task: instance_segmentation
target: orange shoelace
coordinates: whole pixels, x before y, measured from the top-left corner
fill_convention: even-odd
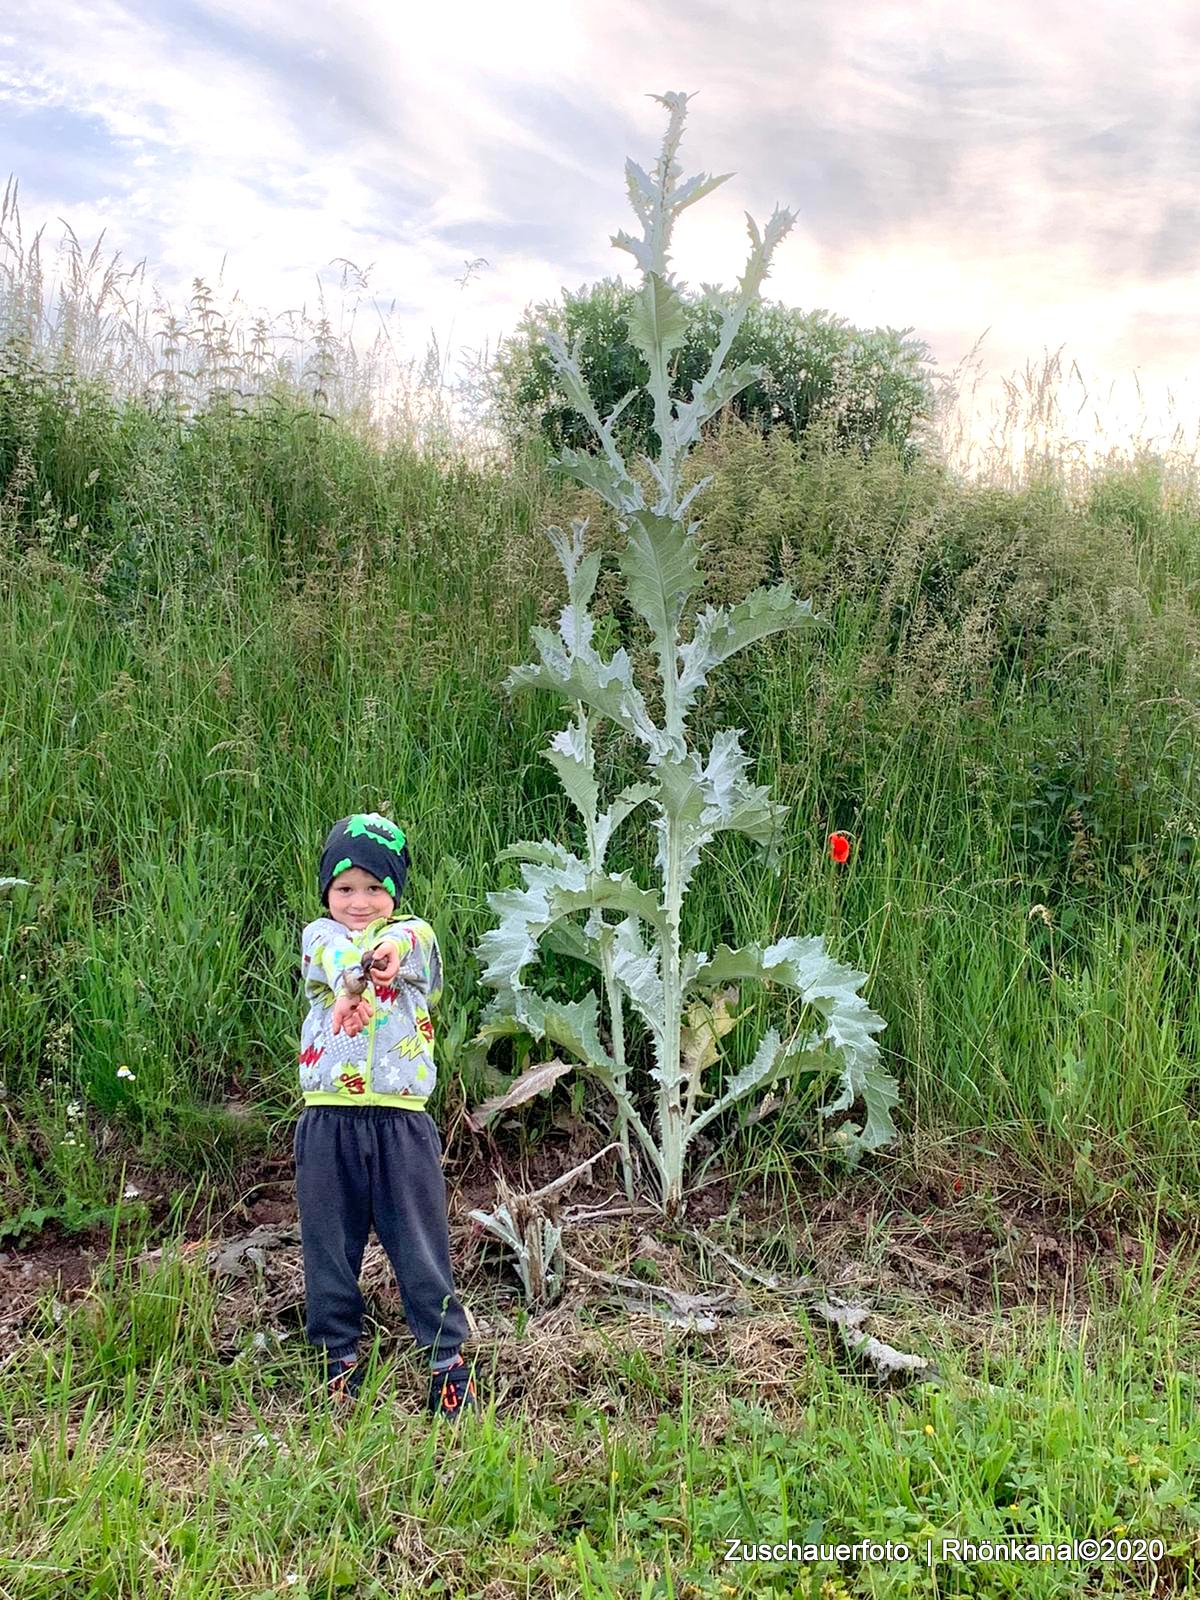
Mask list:
[[[340,1402],[349,1402],[353,1397],[347,1386],[350,1374],[354,1371],[357,1365],[356,1360],[344,1364],[342,1370],[330,1380],[328,1386],[330,1397],[334,1400]]]
[[[461,1403],[457,1388],[450,1380],[450,1375],[455,1369],[450,1367],[444,1376],[439,1398],[440,1404],[444,1410],[451,1412],[456,1411]],[[469,1377],[463,1397],[473,1400],[477,1398],[473,1377]]]

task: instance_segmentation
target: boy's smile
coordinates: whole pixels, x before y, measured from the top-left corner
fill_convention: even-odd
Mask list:
[[[328,893],[329,915],[347,929],[358,929],[377,919],[390,917],[394,908],[394,899],[376,878],[358,866],[352,866],[339,873],[330,886]]]

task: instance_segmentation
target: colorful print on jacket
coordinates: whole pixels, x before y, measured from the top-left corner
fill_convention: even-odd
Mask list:
[[[353,932],[326,915],[305,925],[302,937],[304,986],[309,1008],[302,1026],[299,1058],[300,1085],[306,1104],[383,1104],[421,1110],[436,1081],[433,1050],[434,1030],[430,1015],[442,993],[441,959],[434,930],[421,918],[378,919]],[[353,1038],[342,1029],[334,1036],[330,1026],[334,1001],[344,991],[344,969],[358,965],[365,951],[388,939],[396,941],[400,957],[398,974],[390,985],[368,985],[363,998],[374,996],[372,1021]]]

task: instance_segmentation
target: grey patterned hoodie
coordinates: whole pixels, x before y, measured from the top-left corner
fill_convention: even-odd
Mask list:
[[[380,918],[353,932],[326,915],[306,924],[302,937],[304,986],[309,1008],[302,1026],[299,1059],[300,1085],[306,1105],[388,1105],[421,1111],[436,1082],[433,1023],[430,1015],[443,993],[441,960],[434,929],[420,918]],[[368,985],[365,996],[375,995],[372,1021],[356,1037],[330,1031],[332,1005],[344,989],[344,970],[357,965],[365,952],[387,938],[396,941],[400,954],[399,972],[391,985]]]

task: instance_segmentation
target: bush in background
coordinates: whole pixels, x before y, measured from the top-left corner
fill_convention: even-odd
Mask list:
[[[815,420],[828,415],[838,447],[866,454],[884,439],[910,464],[920,449],[913,435],[933,404],[927,345],[905,337],[913,330],[861,330],[823,309],[806,313],[775,303],[754,303],[734,337],[727,357],[731,371],[743,362],[758,363],[766,370],[728,402],[733,415],[765,435],[778,430],[797,441]],[[646,363],[629,340],[627,324],[638,291],[614,278],[564,295],[563,305],[544,304],[526,312],[516,334],[500,343],[491,378],[491,401],[500,429],[512,444],[533,434],[557,454],[565,447],[595,449],[593,435],[562,389],[540,325],[557,334],[570,351],[579,340],[579,367],[603,419],[632,388],[641,391],[617,421],[613,435],[626,459],[639,452],[654,456],[661,447],[654,429]],[[671,360],[671,392],[688,396],[708,370],[720,336],[720,316],[703,299],[678,290],[685,316],[686,338]]]

